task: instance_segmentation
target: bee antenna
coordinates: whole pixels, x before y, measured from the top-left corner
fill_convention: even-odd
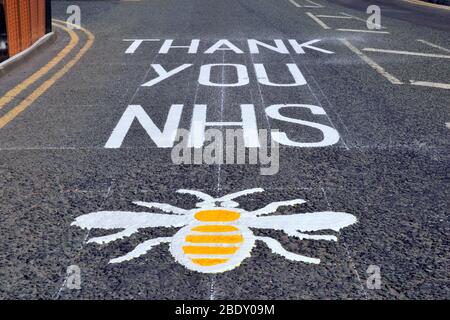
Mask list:
[[[260,188],[252,188],[254,189],[250,189],[244,190],[230,194],[229,194],[217,199],[217,200],[222,201],[226,201],[230,200],[246,195],[264,191],[264,189]]]
[[[193,195],[200,199],[207,201],[213,201],[214,199],[214,198],[207,194],[200,191],[183,189],[180,189],[176,191],[177,193],[188,194]]]

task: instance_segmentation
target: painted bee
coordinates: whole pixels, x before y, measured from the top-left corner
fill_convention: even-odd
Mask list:
[[[269,237],[255,236],[250,229],[263,229],[282,230],[286,235],[302,239],[337,241],[337,237],[333,235],[318,235],[304,233],[322,230],[332,230],[337,232],[344,227],[354,224],[357,220],[355,216],[342,212],[316,212],[286,215],[268,215],[275,212],[281,206],[291,206],[305,203],[305,200],[299,199],[271,203],[262,208],[255,211],[248,211],[238,208],[239,204],[232,200],[238,197],[258,192],[264,192],[262,188],[254,188],[216,198],[199,191],[179,189],[178,193],[194,195],[203,201],[196,204],[197,208],[188,210],[162,203],[132,202],[139,206],[159,209],[166,213],[114,211],[103,211],[90,213],[76,218],[72,225],[87,229],[118,229],[122,231],[110,235],[92,238],[87,243],[104,244],[130,236],[144,228],[168,227],[181,228],[173,237],[163,237],[147,240],[125,255],[111,260],[110,263],[120,263],[144,255],[153,247],[165,242],[170,244],[170,252],[177,262],[189,269],[205,273],[218,273],[228,271],[237,267],[245,258],[250,257],[252,248],[257,240],[263,242],[270,248],[272,252],[280,255],[289,260],[316,264],[321,263],[319,259],[304,256],[286,251],[277,240]]]

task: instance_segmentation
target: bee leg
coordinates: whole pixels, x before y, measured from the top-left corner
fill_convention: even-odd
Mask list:
[[[164,242],[170,242],[172,241],[172,237],[160,237],[162,238],[157,238],[148,240],[138,245],[130,252],[123,256],[113,259],[110,260],[109,263],[119,263],[125,261],[131,260],[145,254],[149,251],[155,246],[160,244]]]
[[[295,237],[300,239],[301,240],[305,239],[314,240],[321,240],[332,241],[336,241],[338,240],[336,236],[330,235],[313,235],[297,232],[299,231],[293,230],[284,230],[285,233],[289,236]]]
[[[273,253],[278,254],[289,260],[294,261],[299,261],[307,263],[318,264],[320,263],[320,259],[319,259],[308,257],[290,252],[284,249],[278,241],[272,238],[268,237],[255,237],[257,241],[258,240],[262,241],[270,248]]]
[[[255,217],[265,215],[276,212],[279,207],[284,206],[292,206],[302,204],[306,202],[305,200],[301,199],[296,199],[292,200],[275,202],[269,204],[264,207],[254,211],[250,212],[248,212],[248,214]]]
[[[137,232],[139,230],[136,228],[129,228],[120,232],[105,236],[97,237],[92,238],[87,241],[87,243],[92,243],[105,244],[126,237],[128,237]]]

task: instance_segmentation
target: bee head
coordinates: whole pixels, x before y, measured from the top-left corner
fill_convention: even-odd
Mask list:
[[[218,199],[215,199],[199,202],[196,204],[196,207],[201,208],[209,208],[213,207],[220,208],[234,208],[239,207],[239,203],[236,202],[231,200],[222,201],[219,197]]]
[[[217,198],[213,198],[213,197],[207,194],[200,191],[190,190],[181,189],[177,191],[179,193],[190,194],[195,196],[203,201],[197,203],[196,206],[199,208],[224,207],[222,208],[234,208],[239,207],[239,203],[232,200],[241,196],[258,192],[263,192],[264,190],[260,188],[255,188],[253,189],[249,189],[237,192]]]

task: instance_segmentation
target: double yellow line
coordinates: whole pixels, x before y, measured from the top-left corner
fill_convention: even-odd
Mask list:
[[[4,115],[0,117],[0,130],[4,127],[39,98],[43,94],[57,81],[67,73],[83,56],[91,47],[96,37],[89,31],[83,28],[78,27],[78,29],[85,33],[87,40],[83,47],[79,50],[77,54],[47,80],[43,83],[28,96]],[[21,92],[40,79],[53,69],[58,64],[72,51],[79,42],[79,37],[73,30],[64,26],[65,25],[70,25],[69,23],[59,20],[53,19],[53,25],[62,29],[70,35],[70,41],[63,50],[62,50],[51,60],[47,64],[21,83],[9,91],[4,96],[0,98],[0,110],[18,96]]]

